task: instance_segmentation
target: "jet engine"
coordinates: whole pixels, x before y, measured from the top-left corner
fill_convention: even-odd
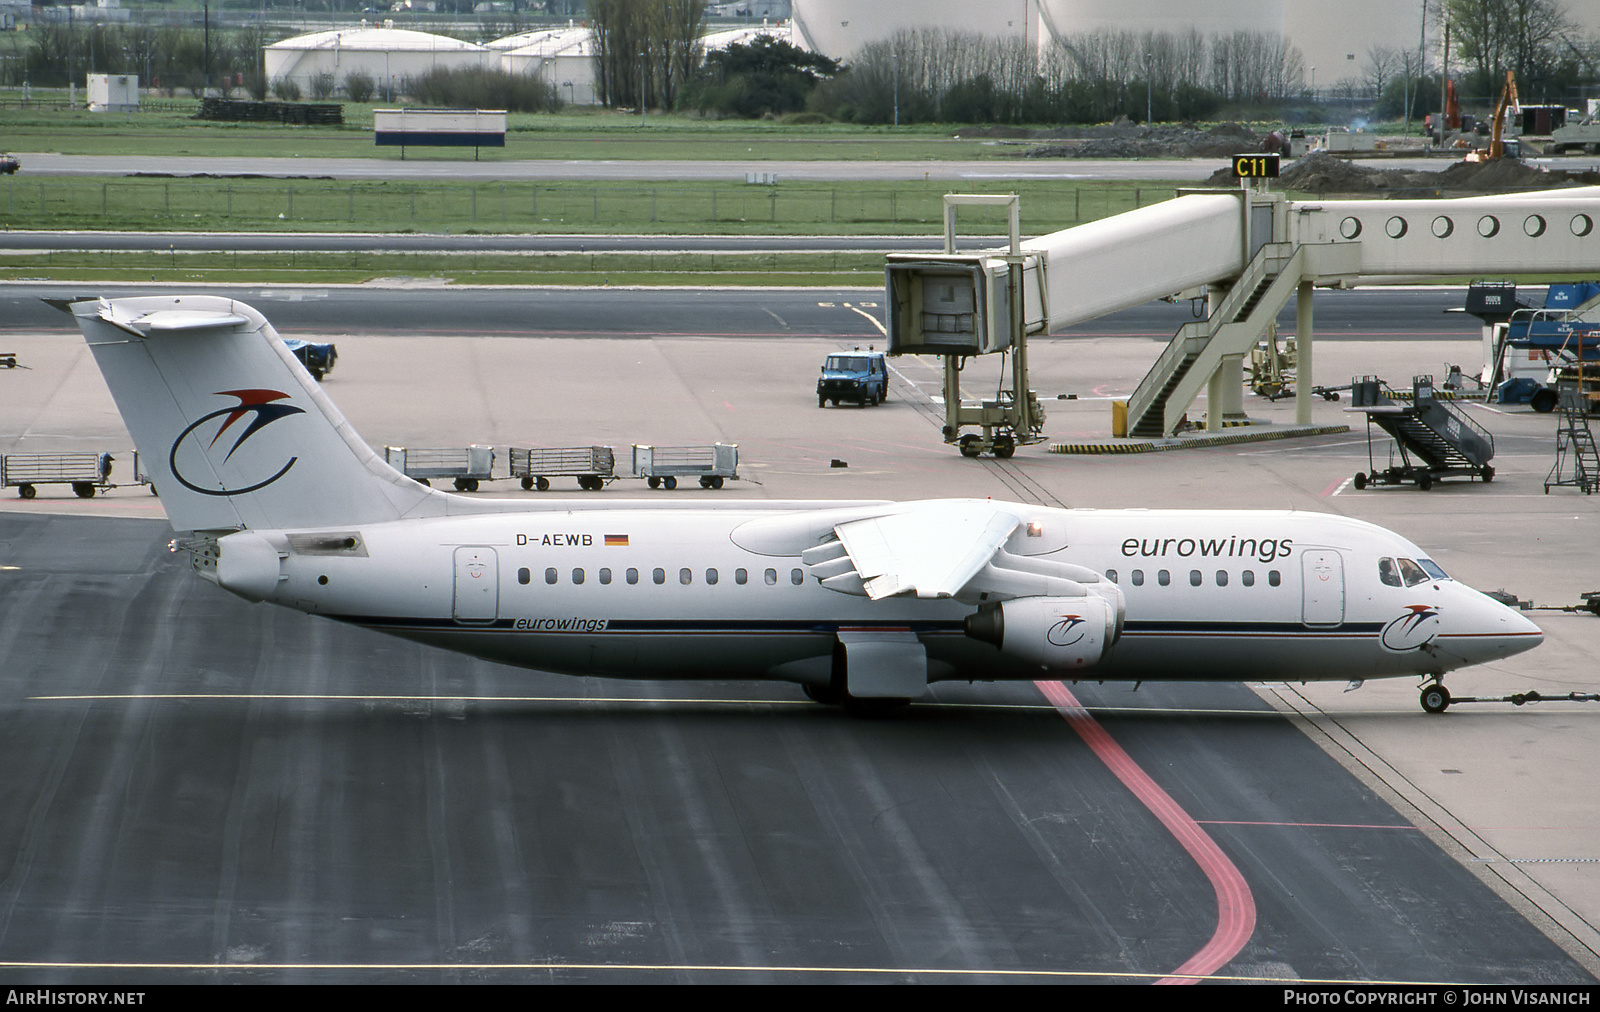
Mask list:
[[[1091,591],[1083,596],[1065,597],[1026,597],[985,605],[965,620],[965,635],[997,646],[1002,652],[1057,672],[1082,670],[1098,663],[1120,636],[1123,610],[1120,593],[1112,600]]]

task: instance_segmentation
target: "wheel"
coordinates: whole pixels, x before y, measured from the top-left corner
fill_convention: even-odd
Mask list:
[[[657,489],[660,485],[661,481],[660,477],[652,476],[647,479],[648,488]]]
[[[1558,396],[1555,391],[1545,388],[1537,391],[1530,399],[1529,404],[1534,411],[1540,413],[1552,413],[1558,404]]]
[[[532,490],[536,480],[531,476],[525,476],[521,478],[521,486],[525,491]]]
[[[819,394],[818,399],[818,405],[820,409],[826,407],[827,401],[825,397]]]
[[[1433,485],[1433,476],[1427,472],[1422,472],[1417,475],[1415,479],[1415,484],[1420,491],[1429,491]]]
[[[1367,485],[1368,480],[1365,473],[1359,472],[1354,475],[1353,482],[1355,490],[1363,490]]]
[[[975,458],[980,454],[981,438],[975,434],[968,434],[961,437],[957,443],[961,454],[966,457]]]
[[[666,490],[675,490],[677,486],[677,479],[673,476],[667,476],[661,481]]]
[[[18,487],[18,493],[21,499],[33,499],[36,495],[36,490],[34,486],[30,484],[23,484]]]
[[[454,487],[459,492],[476,492],[478,488],[478,480],[469,478],[459,478],[454,480]]]
[[[717,490],[723,488],[724,480],[723,476],[715,475],[709,478],[710,483],[709,487],[714,490]]]
[[[96,493],[96,489],[93,484],[86,482],[73,482],[72,487],[75,494],[80,498],[88,499],[93,497]]]
[[[702,489],[708,489],[712,488],[709,476],[701,476],[699,479],[699,484]]]
[[[999,459],[1010,459],[1014,454],[1016,446],[1014,438],[1008,435],[996,437],[993,450],[994,456]]]
[[[1420,703],[1423,710],[1429,713],[1444,713],[1451,703],[1451,696],[1448,690],[1440,683],[1431,683],[1422,689],[1420,697]]]
[[[421,479],[413,479],[415,480],[424,487],[431,488],[431,482],[429,479],[423,478]]]
[[[889,392],[887,385],[886,383],[879,394],[879,404],[883,403],[887,401]]]
[[[1486,465],[1482,469],[1480,473],[1481,480],[1486,483],[1492,482],[1495,476],[1495,469],[1491,466]]]

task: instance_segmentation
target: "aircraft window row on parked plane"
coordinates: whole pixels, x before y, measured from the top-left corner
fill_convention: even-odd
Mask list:
[[[1145,586],[1146,576],[1145,571],[1136,569],[1129,572],[1130,584],[1137,587]],[[1240,583],[1246,587],[1254,587],[1256,582],[1256,573],[1252,570],[1244,570],[1240,575]],[[1196,587],[1204,586],[1204,574],[1198,570],[1190,570],[1188,576],[1190,585]],[[1159,586],[1166,587],[1171,585],[1171,572],[1163,569],[1156,572],[1156,581]],[[1220,587],[1229,585],[1230,580],[1229,571],[1219,569],[1215,574],[1215,585]],[[1268,586],[1277,587],[1281,585],[1281,573],[1277,570],[1268,570],[1267,575]],[[1119,583],[1119,574],[1117,570],[1107,570],[1104,575],[1111,583]]]
[[[557,567],[547,567],[544,572],[545,584],[556,585],[561,578]],[[582,585],[586,580],[586,571],[582,568],[574,568],[569,576],[572,585]],[[613,578],[612,569],[603,568],[597,571],[597,581],[603,585],[610,585]],[[790,571],[790,584],[800,586],[804,584],[805,576],[803,569],[795,568]],[[683,585],[692,585],[694,578],[693,570],[685,566],[679,573],[679,582]],[[517,569],[518,584],[529,585],[532,579],[532,571],[526,567]],[[704,574],[705,584],[716,585],[720,580],[719,570],[709,567]],[[734,583],[743,586],[749,582],[749,572],[742,567],[734,571]],[[663,586],[666,582],[666,569],[656,568],[651,573],[652,583]],[[778,570],[769,568],[763,573],[765,585],[774,586],[778,583]],[[639,583],[639,570],[630,567],[624,574],[627,584],[632,585]]]
[[[1404,558],[1386,558],[1378,559],[1378,567],[1380,580],[1384,585],[1396,587],[1410,587],[1433,580],[1449,579],[1442,570],[1429,559],[1415,560]]]

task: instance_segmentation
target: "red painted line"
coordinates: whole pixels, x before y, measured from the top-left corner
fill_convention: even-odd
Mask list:
[[[1034,684],[1108,768],[1166,827],[1202,869],[1214,887],[1218,909],[1218,924],[1209,942],[1158,984],[1191,984],[1228,964],[1248,942],[1255,927],[1256,913],[1252,894],[1243,876],[1204,830],[1132,760],[1061,682],[1038,682]]]

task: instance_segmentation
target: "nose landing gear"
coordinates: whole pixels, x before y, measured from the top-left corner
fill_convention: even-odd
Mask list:
[[[1423,710],[1429,713],[1442,713],[1448,708],[1452,701],[1451,695],[1442,682],[1434,681],[1423,686],[1420,696],[1420,704]]]

